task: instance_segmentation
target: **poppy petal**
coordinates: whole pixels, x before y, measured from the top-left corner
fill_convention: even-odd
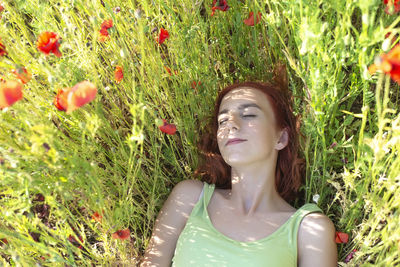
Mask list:
[[[121,82],[124,76],[123,73],[123,68],[120,66],[116,66],[116,68],[114,74],[116,82],[119,83]]]
[[[7,54],[7,52],[5,46],[0,39],[0,56],[3,56]]]
[[[60,89],[55,97],[54,102],[55,107],[59,110],[62,111],[66,111],[67,109],[67,102],[68,94],[71,89],[72,88],[62,88],[64,89]]]
[[[164,118],[163,121],[163,125],[161,126],[159,126],[159,128],[162,132],[170,135],[174,135],[176,132],[176,126],[173,124],[169,124]]]
[[[371,73],[379,69],[388,75],[395,81],[400,84],[400,44],[398,44],[390,51],[386,54],[382,55],[378,61],[378,63],[371,65],[369,68],[370,73]]]
[[[217,5],[217,0],[214,0],[213,3],[212,7],[212,11],[211,16],[213,16],[216,10],[225,11],[226,11],[230,8],[229,7],[227,3],[227,0],[218,0],[218,4]]]
[[[249,26],[253,26],[259,23],[259,22],[261,18],[261,14],[262,13],[258,12],[256,18],[256,22],[254,22],[254,15],[252,11],[249,14],[248,20],[247,18],[246,20],[245,18],[244,23]]]
[[[68,93],[67,100],[67,113],[70,113],[80,107],[92,101],[95,97],[97,93],[97,89],[95,85],[92,83],[88,81],[84,81],[77,84],[73,87],[71,89]]]
[[[6,81],[5,83],[1,83],[0,86],[0,109],[4,108],[9,107],[15,103],[23,98],[23,92],[22,94],[23,85],[20,83],[16,81]]]
[[[169,32],[166,30],[162,28],[161,27],[158,39],[158,43],[161,45],[165,40],[169,38]]]
[[[349,238],[348,234],[346,233],[340,232],[336,232],[336,235],[335,239],[336,243],[347,243]]]
[[[52,53],[58,57],[61,57],[61,53],[58,49],[60,44],[59,43],[59,38],[57,34],[53,32],[44,32],[39,35],[37,43],[37,48],[42,52],[47,55],[51,53]]]
[[[98,212],[96,211],[94,214],[93,212],[92,219],[98,222],[101,222],[103,216]]]
[[[25,67],[19,67],[13,70],[12,69],[12,73],[16,75],[21,81],[24,85],[25,84],[31,80],[32,74],[30,72],[29,73]]]
[[[113,20],[111,19],[107,19],[109,20],[104,20],[102,24],[101,23],[101,28],[109,29],[109,28],[113,27]]]
[[[116,239],[125,240],[126,240],[130,238],[130,231],[127,227],[127,229],[121,230],[119,230],[112,234],[112,238]]]

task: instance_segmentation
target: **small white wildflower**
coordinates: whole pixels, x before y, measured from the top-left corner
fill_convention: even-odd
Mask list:
[[[378,181],[381,182],[386,181],[389,179],[387,178],[383,175],[382,175],[380,176]]]
[[[317,203],[317,205],[320,197],[320,195],[319,194],[315,194],[313,197],[313,202]]]
[[[109,85],[108,87],[107,85],[104,89],[107,91],[111,90],[110,89]]]
[[[391,39],[387,38],[389,39],[385,39],[382,44],[382,47],[383,51],[388,51],[390,49],[391,43]]]
[[[136,9],[134,13],[135,18],[138,19],[140,18],[142,14],[142,10],[140,9]]]

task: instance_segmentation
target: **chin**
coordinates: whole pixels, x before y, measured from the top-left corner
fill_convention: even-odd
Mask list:
[[[247,158],[243,158],[243,155],[241,155],[237,157],[231,157],[224,159],[227,164],[232,167],[237,166],[243,165],[249,163],[249,159]]]

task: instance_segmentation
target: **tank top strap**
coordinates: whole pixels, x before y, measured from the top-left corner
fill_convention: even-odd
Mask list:
[[[203,188],[199,196],[199,200],[198,201],[195,205],[188,220],[190,221],[193,217],[200,215],[200,216],[205,218],[207,213],[206,210],[213,193],[215,185],[204,182],[203,184]]]
[[[294,247],[297,247],[297,242],[298,230],[301,223],[305,216],[311,213],[316,213],[314,212],[323,213],[323,211],[315,204],[313,203],[306,203],[296,211],[293,217],[292,219],[291,217],[290,223],[291,225],[287,228],[291,230],[290,234],[292,238],[291,238]]]
[[[215,184],[212,184],[204,183],[203,192],[203,204],[204,208],[208,208],[207,207],[209,203],[215,188]]]

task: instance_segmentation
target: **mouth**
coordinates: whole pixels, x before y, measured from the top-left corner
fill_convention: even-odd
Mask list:
[[[248,140],[236,138],[232,138],[234,139],[229,139],[225,146],[231,145],[239,143],[246,141]]]

